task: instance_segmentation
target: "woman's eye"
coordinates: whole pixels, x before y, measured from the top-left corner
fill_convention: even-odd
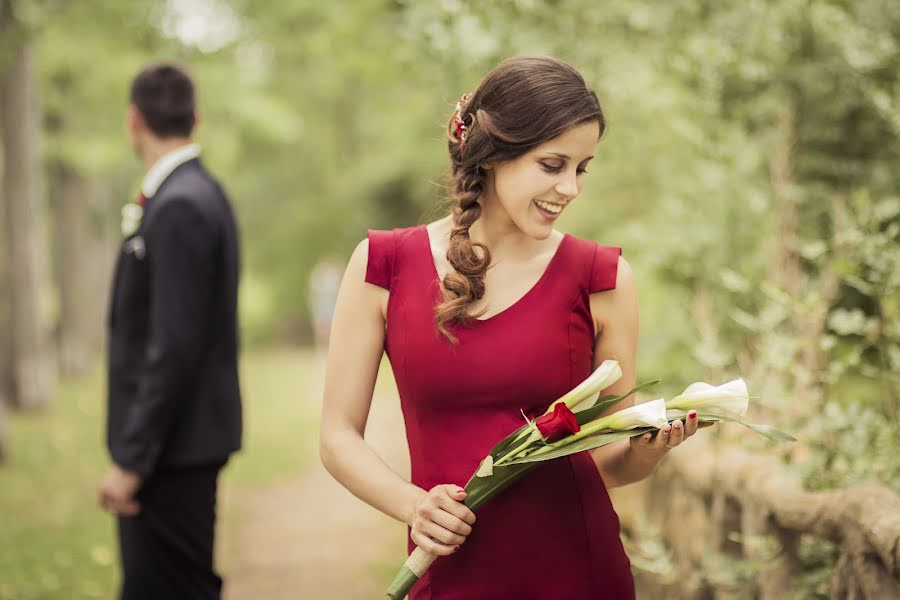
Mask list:
[[[589,171],[586,170],[586,168],[578,168],[577,170],[577,174],[585,174]]]
[[[544,169],[545,170],[550,173],[558,173],[562,170],[562,166],[557,166],[551,165],[544,163],[540,163],[541,165]]]

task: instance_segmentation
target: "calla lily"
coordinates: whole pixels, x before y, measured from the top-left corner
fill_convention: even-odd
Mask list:
[[[622,377],[622,371],[617,360],[605,360],[587,379],[550,405],[545,414],[552,412],[556,404],[564,403],[574,412],[580,405],[617,381]]]
[[[684,412],[694,409],[701,413],[708,413],[719,414],[735,418],[741,418],[746,414],[749,402],[749,397],[746,384],[743,379],[739,378],[718,386],[714,386],[701,382],[691,384],[683,393],[665,403],[668,410],[672,412],[673,418],[680,418]]]
[[[661,428],[667,424],[666,411],[666,402],[661,398],[654,400],[634,405],[592,422],[584,428],[596,431],[606,429],[621,431],[642,427],[648,427]]]

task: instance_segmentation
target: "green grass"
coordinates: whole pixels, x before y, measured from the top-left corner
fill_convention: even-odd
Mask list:
[[[67,382],[59,386],[52,408],[41,414],[11,414],[8,425],[7,464],[0,468],[0,600],[114,598],[118,577],[113,520],[95,506],[96,487],[109,464],[105,448],[105,410],[103,372],[99,371],[79,382]],[[256,486],[290,476],[315,458],[320,395],[313,379],[317,367],[309,351],[280,349],[246,352],[241,366],[245,421],[244,450],[231,460],[223,477],[228,484],[239,488]]]

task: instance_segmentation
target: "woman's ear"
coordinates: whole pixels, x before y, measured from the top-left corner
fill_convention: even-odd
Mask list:
[[[494,166],[493,163],[480,163],[479,165],[479,169],[486,171],[488,171],[493,170]]]

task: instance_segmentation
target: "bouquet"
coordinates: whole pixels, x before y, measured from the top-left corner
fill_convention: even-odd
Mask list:
[[[589,450],[656,430],[677,419],[684,419],[690,410],[696,410],[699,422],[711,423],[725,421],[738,422],[775,441],[794,441],[793,437],[769,426],[744,422],[749,402],[747,387],[741,378],[716,387],[700,382],[690,385],[683,393],[668,401],[661,398],[632,406],[609,415],[602,415],[618,402],[640,390],[655,384],[658,380],[643,383],[622,395],[607,396],[591,401],[594,396],[620,379],[623,373],[617,361],[607,359],[585,381],[552,403],[545,413],[533,421],[525,417],[525,424],[498,442],[484,459],[465,487],[466,497],[463,503],[473,512],[542,462]],[[437,557],[417,547],[396,575],[386,594],[393,600],[402,600]]]

